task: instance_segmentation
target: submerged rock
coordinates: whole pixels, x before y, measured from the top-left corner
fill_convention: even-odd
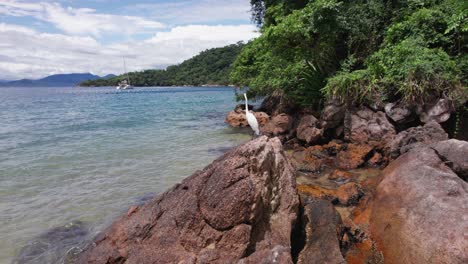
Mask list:
[[[247,143],[225,154],[203,170],[195,173],[168,191],[156,197],[141,207],[134,208],[118,219],[105,231],[97,237],[94,241],[79,257],[78,263],[230,263],[292,263],[290,244],[292,228],[297,218],[299,201],[296,189],[294,171],[283,153],[281,143],[277,138],[270,139],[264,136]]]
[[[383,181],[378,185],[370,219],[372,235],[383,254],[386,264],[401,263],[468,263],[468,240],[466,239],[468,206],[468,184],[462,180],[447,166],[434,149],[427,147],[412,150],[393,161],[383,172]],[[448,157],[462,156],[464,152],[457,148],[444,148]],[[440,142],[449,146],[454,142]]]
[[[82,246],[85,240],[88,239],[89,231],[88,227],[82,221],[74,221],[62,226],[53,228],[35,238],[27,245],[22,249],[13,261],[13,263],[22,264],[51,263],[73,263],[74,253],[79,252],[79,246]]]

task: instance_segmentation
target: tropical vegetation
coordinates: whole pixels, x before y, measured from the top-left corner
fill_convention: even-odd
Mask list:
[[[305,106],[319,107],[325,99],[337,99],[345,102],[374,103],[398,100],[409,102],[423,102],[432,96],[447,96],[462,105],[468,98],[467,81],[468,64],[467,49],[468,15],[466,1],[452,0],[355,0],[351,1],[329,0],[251,0],[253,19],[260,28],[261,36],[248,43],[235,61],[231,75],[231,80],[235,85],[249,88],[248,93],[252,98],[268,95],[279,89],[287,96]]]

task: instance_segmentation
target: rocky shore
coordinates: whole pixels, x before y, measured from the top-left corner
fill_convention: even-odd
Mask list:
[[[382,106],[350,106],[334,101],[328,102],[321,113],[299,108],[276,93],[265,100],[255,113],[264,135],[229,151],[204,169],[195,173],[164,193],[139,206],[133,206],[74,257],[76,263],[468,263],[468,242],[466,238],[468,207],[468,141],[450,139],[445,127],[453,111],[443,98],[426,105],[409,107],[395,103]],[[247,126],[243,106],[238,106],[226,116],[226,123],[236,127]]]

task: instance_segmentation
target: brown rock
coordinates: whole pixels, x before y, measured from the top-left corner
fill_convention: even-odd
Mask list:
[[[366,159],[373,149],[371,146],[362,144],[358,145],[359,144],[348,144],[346,150],[342,150],[337,154],[336,163],[337,167],[347,170],[357,168],[366,162]]]
[[[341,218],[330,202],[318,199],[305,199],[304,212],[302,218],[302,226],[305,233],[305,245],[302,251],[300,252],[297,263],[300,264],[311,264],[315,263],[332,264],[345,263],[340,251],[339,241]]]
[[[401,263],[468,263],[468,241],[465,236],[467,229],[466,217],[468,213],[468,184],[462,180],[444,163],[433,149],[425,147],[411,150],[394,161],[383,171],[383,180],[378,186],[370,220],[372,235],[383,254],[386,264]],[[458,150],[454,150],[450,155],[456,155]]]
[[[248,126],[248,123],[246,118],[245,113],[238,113],[235,111],[229,111],[227,115],[225,120],[225,124],[226,123],[233,127],[244,127]]]
[[[297,138],[309,144],[314,143],[318,140],[323,136],[323,129],[320,129],[316,127],[318,123],[318,120],[312,115],[306,115],[300,118],[299,124],[297,128]]]
[[[227,153],[202,170],[187,178],[168,191],[156,197],[132,213],[123,215],[89,245],[78,258],[77,263],[248,263],[265,263],[269,260],[276,260],[282,263],[292,263],[290,248],[291,229],[297,217],[299,203],[295,183],[294,170],[286,159],[279,139],[269,139],[264,136],[247,143]]]
[[[359,185],[353,182],[349,182],[339,187],[336,192],[336,195],[338,199],[340,204],[345,205],[352,205],[356,204],[363,195],[363,191]]]
[[[413,148],[419,147],[423,147],[436,142],[446,140],[448,139],[448,135],[438,123],[434,122],[429,122],[423,126],[413,127],[399,133],[387,146],[389,153],[392,158],[395,158]]]
[[[234,111],[229,111],[226,117],[225,122],[226,123],[233,127],[245,127],[249,126],[246,117],[245,112],[246,111],[242,110],[240,112]],[[260,126],[264,125],[269,121],[269,117],[266,113],[262,112],[255,112],[251,111],[257,119],[258,122]]]
[[[253,113],[257,120],[260,126],[264,126],[269,120],[270,118],[267,113],[262,112],[253,112]]]
[[[272,119],[270,120],[260,129],[263,134],[271,136],[277,136],[279,135],[288,133],[289,131],[292,127],[293,119],[292,117],[288,115],[283,113],[272,117]]]
[[[379,111],[375,112],[368,108],[364,107],[349,110],[346,114],[344,122],[345,129],[344,134],[345,134],[344,139],[354,143],[363,143],[375,146],[383,146],[392,140],[396,134],[396,130],[386,117],[385,113]]]

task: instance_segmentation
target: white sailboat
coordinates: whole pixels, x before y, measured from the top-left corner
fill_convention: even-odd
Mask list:
[[[122,80],[124,81],[119,82],[117,87],[115,88],[118,90],[124,90],[133,89],[133,87],[130,83],[130,79],[127,70],[126,72],[126,68],[125,57],[123,57],[124,71],[124,72],[126,75],[126,79]]]

